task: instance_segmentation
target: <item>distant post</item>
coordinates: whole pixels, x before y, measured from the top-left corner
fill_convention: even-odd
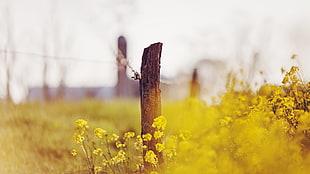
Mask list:
[[[153,119],[161,115],[161,101],[160,78],[160,62],[162,47],[162,43],[155,43],[150,46],[144,49],[142,58],[141,71],[140,87],[141,117],[141,130],[142,128],[141,134],[143,135],[149,133],[153,135],[156,129],[152,127]],[[160,143],[162,140],[155,140],[153,137],[152,140],[143,143],[149,148],[143,150],[143,157],[148,150],[152,150],[158,158],[158,162],[161,163],[163,162],[163,156],[161,152],[157,152],[155,147],[156,143]],[[147,162],[144,162],[144,166],[148,169],[152,168],[151,164]]]
[[[128,81],[126,73],[126,66],[125,66],[123,61],[126,61],[127,55],[127,45],[126,40],[124,36],[120,36],[119,38],[118,36],[118,52],[117,56],[118,68],[118,81],[116,87],[116,96],[120,98],[121,97],[127,96],[128,91],[126,88],[126,82]]]
[[[198,73],[196,68],[195,68],[193,73],[191,82],[190,87],[190,97],[191,97],[195,98],[199,96],[200,91],[200,87],[198,79]]]

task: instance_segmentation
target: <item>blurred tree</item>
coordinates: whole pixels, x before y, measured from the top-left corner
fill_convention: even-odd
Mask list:
[[[63,31],[61,27],[62,26],[59,14],[59,9],[60,7],[58,1],[54,0],[50,0],[50,23],[48,28],[50,28],[50,41],[48,38],[44,44],[47,45],[51,44],[52,55],[56,57],[60,57],[60,53],[61,53],[65,50],[69,50],[70,44],[70,38],[67,37],[62,35],[62,31]],[[68,70],[68,65],[66,61],[64,60],[60,60],[56,62],[58,67],[59,73],[59,83],[55,98],[59,99],[63,99],[65,95],[66,83],[66,78]],[[52,99],[49,93],[48,92],[49,87],[48,86],[48,70],[49,64],[46,58],[44,62],[43,74],[44,78],[43,85],[45,100],[50,100]]]
[[[3,15],[5,18],[3,19],[4,23],[5,40],[4,43],[3,57],[2,57],[5,70],[6,82],[6,101],[12,101],[11,89],[12,85],[13,74],[14,70],[14,66],[16,58],[16,56],[14,52],[9,52],[15,45],[13,35],[14,28],[11,14],[10,9],[11,8],[9,3],[7,2],[8,3],[3,6]]]
[[[44,59],[43,62],[43,80],[42,78],[43,82],[43,96],[45,101],[50,101],[51,99],[50,93],[49,92],[48,79],[47,75],[48,71],[48,61],[46,56],[44,56],[43,59]],[[48,50],[47,46],[48,42],[47,44],[48,40],[47,37],[48,33],[46,29],[46,27],[43,32],[42,46],[43,54],[45,55],[49,54],[48,53],[47,49]]]

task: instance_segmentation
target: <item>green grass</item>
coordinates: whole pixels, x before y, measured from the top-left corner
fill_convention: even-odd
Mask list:
[[[72,137],[74,130],[74,121],[80,118],[87,120],[92,128],[99,127],[118,134],[129,131],[139,132],[140,128],[140,113],[138,101],[121,101],[103,102],[91,100],[77,102],[69,102],[59,101],[51,103],[28,103],[16,105],[4,103],[0,103],[0,148],[0,173],[54,173],[78,173],[82,170],[81,161],[71,156],[70,151],[77,146],[73,141]]]

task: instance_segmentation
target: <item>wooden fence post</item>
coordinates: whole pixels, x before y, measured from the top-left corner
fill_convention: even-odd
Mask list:
[[[127,57],[127,44],[126,40],[124,36],[120,36],[118,39],[118,52],[117,56],[118,68],[118,79],[116,87],[116,96],[119,98],[128,96],[128,90],[126,84],[127,80],[128,81],[126,73],[126,67],[123,63],[123,61],[126,61]]]
[[[150,46],[144,49],[142,60],[141,68],[140,91],[141,113],[141,135],[144,135],[148,133],[154,135],[155,130],[156,129],[152,127],[153,119],[161,115],[161,105],[160,74],[160,62],[162,47],[162,43],[155,43]],[[153,137],[151,141],[144,141],[144,143],[148,148],[143,150],[143,157],[149,149],[151,150],[157,155],[159,164],[163,162],[163,153],[156,151],[156,146],[155,148],[156,143],[161,143],[161,140],[157,140]],[[154,166],[150,163],[144,161],[144,165],[146,169],[150,169]]]
[[[197,69],[196,67],[193,72],[192,78],[190,86],[190,97],[195,98],[197,98],[199,96],[200,90],[200,86],[198,78],[198,74]]]

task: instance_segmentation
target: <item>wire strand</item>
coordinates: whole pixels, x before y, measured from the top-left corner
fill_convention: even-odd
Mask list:
[[[116,57],[117,58],[116,61],[109,61],[97,59],[93,59],[96,57],[102,57],[104,56],[84,57],[62,56],[56,56],[43,54],[41,53],[27,52],[4,49],[0,49],[0,53],[17,54],[21,55],[39,57],[43,59],[41,60],[47,59],[51,60],[64,61],[74,61],[87,62],[94,63],[111,64],[115,64],[118,62],[121,66],[129,68],[133,74],[133,75],[131,78],[135,80],[139,80],[142,78],[139,72],[134,69],[129,63],[128,61],[123,54],[121,50],[118,50],[118,53]],[[161,77],[160,81],[164,84],[173,84],[176,82],[166,79],[162,79]]]
[[[16,54],[28,56],[40,57],[44,59],[56,60],[63,61],[81,61],[85,62],[102,63],[108,63],[113,64],[117,63],[115,61],[111,61],[96,59],[93,58],[95,57],[82,57],[64,56],[60,56],[48,55],[40,53],[27,52],[17,51],[1,49],[0,50],[1,53]],[[104,57],[102,56],[94,56],[97,57]]]

